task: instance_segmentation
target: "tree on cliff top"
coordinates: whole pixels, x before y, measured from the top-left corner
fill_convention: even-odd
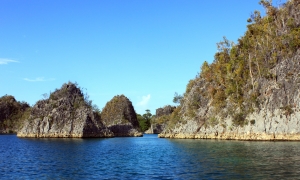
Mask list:
[[[173,102],[177,104],[181,104],[180,103],[182,99],[184,97],[176,92],[175,93],[173,98]]]

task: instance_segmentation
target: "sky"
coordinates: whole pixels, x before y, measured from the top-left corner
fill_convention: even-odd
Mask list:
[[[90,99],[101,109],[116,95],[123,94],[130,99],[137,113],[144,114],[147,108],[154,114],[156,109],[167,105],[176,105],[172,102],[175,92],[183,94],[189,80],[194,78],[200,71],[200,67],[204,61],[213,62],[215,53],[217,52],[216,43],[220,42],[225,35],[229,40],[235,41],[245,33],[248,19],[254,10],[264,11],[257,0],[229,0],[223,1],[185,0],[90,0],[86,1],[78,0],[67,1],[55,0],[0,0],[0,96],[7,95],[12,95],[19,101],[25,101],[32,105],[42,98],[44,93],[48,94],[68,82],[77,82],[80,87],[84,88]],[[279,0],[273,3],[281,3]]]

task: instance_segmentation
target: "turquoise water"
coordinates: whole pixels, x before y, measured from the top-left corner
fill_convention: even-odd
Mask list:
[[[159,139],[156,135],[146,135],[141,138],[118,138],[96,139],[36,139],[18,138],[14,135],[0,135],[0,179],[283,179],[295,179],[300,178],[300,142],[266,142],[232,141],[202,140]]]

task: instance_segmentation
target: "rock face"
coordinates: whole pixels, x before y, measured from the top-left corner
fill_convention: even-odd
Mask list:
[[[168,105],[166,106],[165,106],[162,108],[160,108],[156,109],[156,117],[160,117],[164,115],[168,115],[172,114],[172,113],[176,107]]]
[[[264,78],[257,79],[256,84],[257,82],[259,88],[258,107],[251,113],[244,117],[245,123],[241,126],[234,126],[232,117],[221,118],[217,115],[212,119],[213,108],[210,104],[208,97],[200,97],[200,107],[195,118],[192,119],[185,117],[186,123],[179,122],[173,129],[166,130],[158,136],[164,138],[190,138],[213,139],[251,140],[300,140],[300,62],[300,51],[299,49],[293,58],[284,60],[275,66],[272,70],[273,74],[277,74],[277,78],[273,80],[269,80]],[[206,90],[207,86],[204,81],[199,81],[198,84],[201,88],[202,92]],[[189,94],[193,95],[193,88]]]
[[[146,132],[145,130],[145,134],[158,134],[163,132],[165,125],[163,124],[151,124],[151,126]]]
[[[265,2],[266,13],[266,17],[253,17],[247,20],[252,23],[247,26],[247,30],[244,36],[238,39],[238,43],[234,45],[225,38],[223,42],[218,43],[218,51],[215,55],[214,60],[210,65],[206,62],[202,65],[200,74],[188,83],[183,99],[180,100],[180,107],[179,120],[172,121],[158,137],[177,138],[195,138],[253,140],[300,140],[300,37],[300,16],[299,12],[300,0],[289,0],[281,7],[277,8]],[[282,22],[289,22],[288,26],[280,24],[278,19],[282,19]],[[266,26],[270,27],[268,31],[264,30]]]
[[[101,113],[101,117],[103,121],[104,124],[113,132],[115,136],[124,137],[129,136],[133,136],[137,137],[142,136],[142,134],[139,130],[139,126],[136,114],[131,102],[128,98],[123,95],[118,95],[114,97],[113,98],[113,99],[106,104]]]
[[[23,127],[17,134],[18,137],[55,137],[71,138],[94,137],[113,137],[113,133],[105,127],[101,121],[99,113],[93,111],[91,105],[84,98],[84,96],[81,91],[77,86],[77,85],[69,82],[68,84],[64,84],[60,89],[51,94],[48,99],[38,101],[33,107],[31,111],[30,117],[25,121]]]
[[[22,122],[27,116],[28,115],[30,110],[30,106],[26,102],[22,102],[16,101],[16,100],[13,96],[9,95],[5,95],[0,98],[0,133],[14,133],[18,131],[20,129]]]
[[[169,117],[175,109],[176,107],[168,105],[161,108],[156,109],[156,113],[155,118],[153,118],[151,126],[147,131],[144,132],[147,134],[158,134],[163,132],[166,126],[164,119],[170,118]]]

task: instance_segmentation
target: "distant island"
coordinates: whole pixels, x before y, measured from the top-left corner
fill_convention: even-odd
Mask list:
[[[32,108],[26,103],[21,103],[16,101],[13,96],[4,96],[0,98],[0,106],[1,114],[0,125],[2,133],[17,132],[17,137],[53,138],[74,138],[99,137],[135,136],[136,137],[142,136],[139,127],[136,115],[131,102],[123,95],[114,97],[104,108],[103,113],[95,106],[92,105],[90,100],[83,94],[80,87],[75,83],[70,82],[63,84],[61,88],[56,90],[48,97],[37,102]]]
[[[299,11],[300,7],[300,2],[296,0],[290,0],[280,7],[275,7],[268,1],[260,1],[266,12],[266,16],[262,17],[260,11],[255,11],[248,20],[247,32],[234,43],[225,38],[217,44],[218,49],[211,64],[204,62],[197,77],[189,81],[183,95],[175,93],[173,101],[177,106],[167,105],[157,109],[154,116],[148,109],[144,115],[136,114],[130,100],[123,95],[118,95],[112,98],[101,111],[82,92],[77,83],[67,82],[58,89],[31,107],[25,102],[18,102],[13,96],[5,95],[0,98],[0,133],[17,133],[17,137],[61,137],[70,138],[93,137],[122,137],[126,136],[139,137],[146,133],[153,133],[162,138],[186,138],[244,140],[300,140],[300,19]]]

